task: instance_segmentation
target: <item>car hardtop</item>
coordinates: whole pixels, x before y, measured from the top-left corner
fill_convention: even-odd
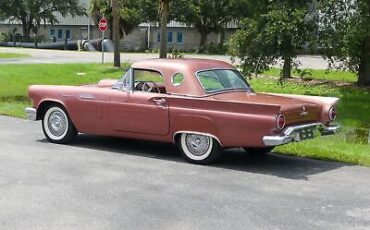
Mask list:
[[[136,62],[132,65],[133,68],[140,69],[150,69],[157,70],[160,72],[180,72],[182,71],[187,72],[191,72],[195,73],[202,70],[213,69],[235,69],[233,65],[223,61],[207,59],[190,58],[170,59],[160,59],[150,59],[142,61]]]
[[[199,82],[196,76],[196,73],[201,71],[213,69],[236,69],[233,65],[223,61],[206,59],[188,58],[182,58],[180,59],[150,59],[142,61],[136,62],[132,65],[133,70],[134,69],[151,70],[159,72],[162,75],[166,89],[166,92],[170,94],[200,97],[209,95],[209,93],[205,92]],[[184,80],[181,84],[177,85],[173,84],[173,77],[178,73],[184,75]]]

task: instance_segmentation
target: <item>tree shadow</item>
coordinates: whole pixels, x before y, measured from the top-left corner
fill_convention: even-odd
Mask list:
[[[243,149],[226,149],[219,161],[212,165],[202,166],[205,167],[213,167],[244,172],[271,175],[283,178],[291,179],[308,180],[309,176],[337,169],[346,165],[341,163],[315,160],[303,158],[280,155],[272,153],[264,155],[254,155],[246,153]],[[172,144],[138,140],[80,134],[71,146],[80,148],[107,151],[113,153],[124,154],[168,161],[178,162],[186,164],[176,146]],[[39,142],[48,142],[44,139]]]

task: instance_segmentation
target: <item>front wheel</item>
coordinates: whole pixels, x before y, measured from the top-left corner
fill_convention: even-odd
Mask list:
[[[222,152],[222,149],[219,143],[213,138],[209,136],[200,134],[186,133],[182,133],[180,139],[178,143],[180,149],[183,157],[189,162],[199,164],[209,164],[215,162],[220,156]]]
[[[59,105],[52,105],[47,108],[42,121],[42,126],[44,134],[49,141],[53,143],[66,144],[72,141],[76,137],[77,133],[76,129],[64,108]]]

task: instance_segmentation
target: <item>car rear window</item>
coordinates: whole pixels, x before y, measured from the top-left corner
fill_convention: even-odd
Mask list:
[[[197,77],[203,88],[207,92],[214,92],[228,90],[233,90],[237,89],[242,90],[250,90],[250,86],[245,79],[237,70],[229,69],[216,69],[212,70],[206,70],[197,72]]]

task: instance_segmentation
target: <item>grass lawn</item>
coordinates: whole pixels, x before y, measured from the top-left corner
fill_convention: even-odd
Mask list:
[[[275,152],[285,154],[337,161],[370,166],[370,144],[367,144],[367,138],[369,134],[370,122],[370,90],[364,90],[350,85],[344,86],[338,86],[328,83],[322,84],[305,81],[298,83],[295,81],[288,81],[282,86],[277,84],[276,80],[268,78],[259,78],[250,80],[254,90],[261,92],[268,92],[302,94],[310,95],[333,96],[340,97],[341,99],[338,105],[338,123],[343,126],[343,131],[334,136],[323,137],[303,142],[290,144],[276,148]],[[96,82],[101,79],[106,78],[117,78],[122,75],[124,69],[117,69],[110,66],[112,65],[90,64],[44,64],[22,65],[11,64],[7,65],[1,65],[0,74],[0,114],[25,118],[24,108],[29,105],[27,94],[27,86],[34,84],[51,84],[76,85]],[[354,77],[351,73],[345,72],[338,72],[327,79],[338,80],[340,76],[344,76],[345,81],[350,82],[354,81],[350,76]],[[313,78],[321,78],[321,77],[313,75]]]
[[[370,124],[370,90],[364,90],[351,86],[346,86],[336,87],[332,85],[328,85],[322,84],[318,85],[314,85],[304,82],[299,84],[295,82],[288,82],[281,86],[271,79],[254,79],[250,81],[255,90],[261,92],[287,93],[338,97],[341,99],[337,106],[338,114],[338,123],[343,127],[341,132],[334,136],[323,137],[307,141],[285,145],[275,148],[274,152],[284,154],[337,161],[370,166],[370,143],[368,143]]]
[[[29,55],[28,54],[18,53],[0,53],[0,59],[15,58],[20,58],[29,57]]]
[[[311,69],[306,69],[310,71],[312,75],[311,76],[307,76],[306,78],[311,79],[328,80],[335,81],[339,81],[351,83],[357,82],[357,78],[356,74],[351,72],[345,71],[330,70],[330,71],[325,70]],[[264,75],[276,77],[279,77],[281,69],[277,68],[271,68],[271,69],[262,73]],[[299,76],[297,72],[293,71],[292,70],[292,74],[295,78]]]

